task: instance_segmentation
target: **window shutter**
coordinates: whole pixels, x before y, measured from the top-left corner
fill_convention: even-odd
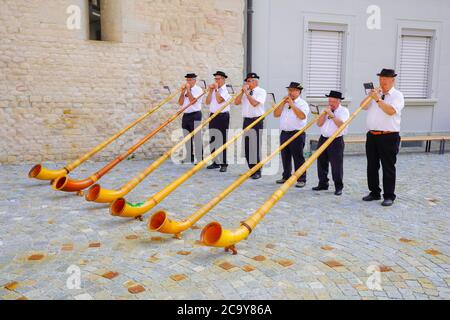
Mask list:
[[[308,35],[309,36],[308,43],[307,60],[308,64],[307,75],[307,85],[306,89],[308,93],[308,97],[323,97],[332,90],[342,91],[341,83],[342,79],[343,50],[344,32],[339,31],[309,30]]]
[[[432,37],[403,35],[401,39],[400,69],[399,74],[399,88],[406,98],[429,98],[429,92],[430,62],[431,43]]]

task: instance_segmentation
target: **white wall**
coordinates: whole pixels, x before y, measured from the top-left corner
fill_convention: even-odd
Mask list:
[[[384,67],[398,69],[398,49],[399,31],[401,27],[428,28],[436,29],[437,34],[433,59],[434,66],[432,98],[438,101],[423,101],[408,103],[402,118],[402,133],[439,132],[450,132],[450,1],[444,0],[421,1],[417,0],[397,0],[393,1],[383,0],[372,1],[362,0],[343,0],[339,1],[321,0],[310,1],[304,0],[255,0],[254,4],[253,55],[253,70],[261,75],[261,86],[276,94],[278,99],[286,94],[285,87],[292,81],[305,82],[303,58],[305,50],[304,43],[307,21],[344,23],[348,25],[344,94],[349,101],[349,108],[352,112],[364,97],[363,82],[378,82],[376,74]],[[374,4],[381,8],[381,30],[368,30],[366,22],[369,16],[366,12],[367,8]],[[365,132],[365,115],[363,114],[352,123],[349,133],[356,134]],[[272,118],[268,121],[273,129],[278,127],[278,121]],[[315,129],[309,132],[315,134],[319,131]]]

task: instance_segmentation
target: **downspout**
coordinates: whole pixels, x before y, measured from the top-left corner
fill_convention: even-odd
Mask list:
[[[246,67],[247,73],[253,72],[252,71],[252,46],[253,36],[252,38],[253,32],[253,0],[247,0],[247,5],[246,3],[247,8],[246,23]]]

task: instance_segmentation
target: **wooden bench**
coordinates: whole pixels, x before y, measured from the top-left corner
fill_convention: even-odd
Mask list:
[[[424,141],[426,142],[425,151],[427,153],[431,152],[431,142],[436,141],[440,142],[439,154],[445,154],[445,144],[447,140],[450,140],[450,136],[442,136],[438,135],[436,136],[403,136],[401,139],[402,142],[415,142]],[[345,144],[360,144],[366,142],[366,136],[350,136],[344,138]],[[310,140],[310,150],[313,150],[313,144],[318,144],[318,138],[314,138]]]

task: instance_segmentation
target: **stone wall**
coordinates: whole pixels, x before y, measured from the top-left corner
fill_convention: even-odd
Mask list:
[[[173,90],[180,85],[186,72],[196,72],[202,78],[212,82],[212,73],[221,68],[230,75],[231,82],[238,85],[242,83],[244,55],[243,37],[244,27],[244,0],[120,0],[110,0],[115,12],[107,14],[107,21],[116,25],[105,25],[104,29],[111,41],[88,41],[87,22],[87,0],[54,0],[50,1],[26,0],[2,0],[0,4],[0,144],[1,148],[0,163],[13,163],[69,160],[76,158],[129,123],[167,95],[163,85],[169,85]],[[173,114],[177,108],[175,100],[97,155],[93,160],[109,160]],[[180,126],[179,120],[146,144],[136,156],[154,158],[173,144],[170,138],[173,129]],[[66,22],[69,15],[65,12],[70,5],[79,5],[82,15],[81,30],[68,30]]]

